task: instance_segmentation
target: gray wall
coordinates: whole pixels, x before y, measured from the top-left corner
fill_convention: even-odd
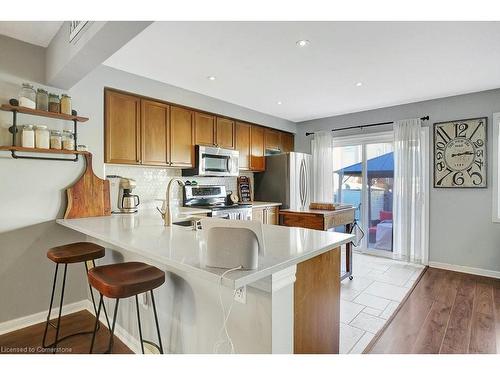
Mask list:
[[[54,265],[46,258],[46,249],[61,244],[83,240],[83,236],[57,225],[54,220],[63,215],[66,203],[64,190],[75,181],[83,171],[83,162],[74,163],[53,161],[13,160],[8,152],[0,152],[0,196],[4,197],[0,214],[0,323],[46,310],[48,306]],[[79,127],[78,144],[86,144],[94,155],[94,171],[103,178],[103,89],[108,86],[191,106],[284,130],[295,132],[296,128],[294,123],[192,92],[100,65],[70,90],[75,109],[91,119]],[[0,37],[0,103],[6,103],[11,97],[17,97],[21,82],[32,81],[36,87],[46,87],[50,92],[62,93],[60,89],[44,86],[39,83],[44,81],[44,49],[8,38]],[[79,301],[86,297],[85,277],[82,264],[69,267],[69,282],[65,297],[67,303]],[[0,111],[0,145],[8,145],[12,141],[7,129],[12,123],[11,113]],[[26,116],[19,116],[19,124],[31,123],[42,124],[61,129],[71,125],[48,119],[42,119]]]
[[[430,261],[479,268],[487,270],[500,271],[500,225],[492,223],[492,169],[493,165],[492,144],[492,114],[500,111],[500,89],[450,97],[332,117],[297,123],[296,146],[298,150],[310,152],[310,139],[304,136],[306,131],[315,131],[364,124],[419,117],[425,115],[430,115],[430,121],[424,123],[431,127],[434,122],[488,116],[488,189],[433,189],[432,184],[432,169],[430,165]],[[356,134],[352,131],[346,131],[341,134]],[[385,130],[381,127],[377,130]]]

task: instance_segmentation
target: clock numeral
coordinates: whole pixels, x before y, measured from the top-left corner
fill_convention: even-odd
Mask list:
[[[473,137],[477,131],[483,124],[483,123],[481,120],[478,124],[478,125],[472,133],[469,138],[471,141]]]
[[[474,164],[478,166],[479,170],[481,170],[484,164],[484,161],[483,161],[479,159],[475,159],[474,162]]]
[[[477,150],[476,153],[476,157],[483,157],[484,153],[484,150],[480,149],[482,150]]]
[[[482,175],[478,172],[471,172],[472,168],[472,167],[468,169],[467,172],[469,176],[472,180],[472,183],[475,185],[479,185],[482,183],[483,179]],[[474,178],[478,177],[477,178],[477,179]]]
[[[453,176],[453,182],[454,184],[460,186],[461,184],[462,186],[465,181],[464,176],[463,178],[463,174],[460,170],[459,172],[456,172]]]
[[[478,148],[483,146],[484,144],[483,140],[479,139],[478,139],[474,142],[473,142],[475,147]]]
[[[464,138],[466,138],[466,132],[468,128],[468,124],[464,123],[455,123],[455,138],[459,137]]]
[[[445,167],[445,166],[444,162],[441,161],[437,163],[436,166],[436,167],[440,173]]]
[[[443,152],[439,151],[437,152],[436,153],[436,159],[439,160],[443,159],[443,154],[444,156]]]
[[[441,141],[437,141],[439,142],[436,142],[436,148],[440,151],[444,151],[444,150],[446,146],[447,145],[443,142]]]
[[[441,127],[437,127],[436,129],[436,133],[443,139],[443,141],[447,142],[451,141],[451,138],[445,130],[445,129]]]

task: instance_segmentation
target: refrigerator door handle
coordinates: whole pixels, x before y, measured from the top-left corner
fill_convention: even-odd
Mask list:
[[[304,191],[305,189],[304,198],[304,206],[306,205],[309,197],[309,177],[308,166],[306,162],[304,160]]]
[[[305,179],[304,172],[305,166],[303,158],[301,161],[300,168],[299,184],[300,194],[300,199],[301,207],[304,207],[305,203],[305,184],[304,177]]]

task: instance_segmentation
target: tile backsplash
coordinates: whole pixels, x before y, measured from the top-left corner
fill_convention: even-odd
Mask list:
[[[140,208],[152,208],[161,205],[156,199],[165,199],[165,193],[167,185],[172,178],[179,178],[185,181],[195,181],[200,185],[225,185],[228,192],[231,191],[237,192],[237,177],[182,177],[181,170],[177,169],[158,168],[141,166],[132,166],[105,164],[105,175],[116,175],[129,178],[136,180],[137,186],[132,193],[139,195],[141,202]],[[182,189],[176,187],[172,195],[172,200],[175,204],[182,205]],[[251,183],[253,193],[253,173],[249,172],[240,172],[241,175],[249,176]]]

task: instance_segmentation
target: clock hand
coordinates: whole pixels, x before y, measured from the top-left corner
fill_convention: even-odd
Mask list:
[[[451,155],[452,157],[466,155],[473,155],[474,153],[469,151],[467,152],[465,152],[453,154]]]

